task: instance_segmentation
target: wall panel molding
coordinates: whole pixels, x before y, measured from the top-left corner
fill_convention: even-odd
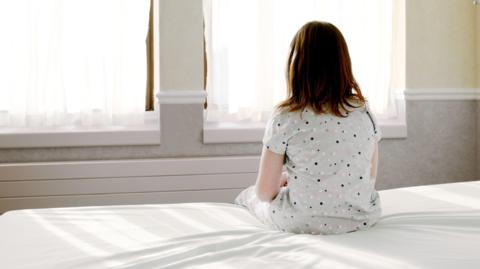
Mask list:
[[[28,208],[123,204],[154,203],[202,202],[232,202],[235,197],[241,190],[255,182],[258,168],[259,156],[230,156],[232,157],[190,158],[134,160],[59,162],[29,163],[0,164],[0,214],[9,210]]]
[[[121,178],[152,177],[190,175],[248,173],[257,172],[259,160],[260,156],[228,156],[226,157],[208,157],[186,158],[177,158],[118,160],[92,161],[58,162],[11,163],[7,164],[0,164],[0,182],[9,181],[22,181],[75,179]]]
[[[405,90],[404,94],[406,100],[446,100],[444,101],[453,100],[480,100],[480,88],[410,88]]]
[[[192,90],[180,90],[178,89],[174,90],[170,89],[172,90],[167,90],[161,91],[156,95],[158,100],[159,104],[202,104],[205,102],[207,95],[206,91],[202,89]]]

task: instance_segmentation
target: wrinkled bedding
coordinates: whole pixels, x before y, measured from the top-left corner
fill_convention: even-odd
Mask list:
[[[214,203],[166,204],[37,209],[10,211],[0,217],[0,268],[232,268],[436,268],[480,268],[480,181],[467,182],[404,188],[380,191],[383,209],[380,221],[370,229],[341,235],[320,236],[316,235],[300,235],[268,230],[244,209],[232,204]]]

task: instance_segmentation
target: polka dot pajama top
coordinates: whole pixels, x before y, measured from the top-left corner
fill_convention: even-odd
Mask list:
[[[372,225],[378,220],[381,211],[379,197],[374,187],[375,179],[370,176],[371,162],[375,147],[381,136],[371,113],[365,108],[352,109],[345,118],[327,114],[316,115],[307,109],[302,112],[275,112],[267,125],[263,142],[266,148],[277,154],[285,154],[285,167],[288,174],[288,185],[282,189],[271,203],[262,202],[255,196],[254,185],[243,191],[236,199],[236,203],[246,207],[263,222],[278,230],[296,233],[329,234],[344,233],[366,228]]]

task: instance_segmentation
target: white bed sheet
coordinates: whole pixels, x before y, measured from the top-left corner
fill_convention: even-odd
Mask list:
[[[383,217],[372,229],[342,235],[320,236],[291,234],[267,230],[245,210],[234,205],[209,203],[146,205],[59,208],[10,211],[0,217],[0,268],[186,268],[407,268],[480,268],[480,181],[386,190],[380,192],[383,206]]]

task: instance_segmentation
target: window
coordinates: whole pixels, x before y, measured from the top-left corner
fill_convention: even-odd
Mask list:
[[[157,113],[144,111],[153,109],[153,51],[153,0],[75,0],[69,1],[47,0],[5,0],[0,2],[0,60],[0,128],[4,130],[10,128],[24,129],[41,128],[53,128],[68,129],[80,127],[87,128],[102,126],[132,126],[143,125],[151,121],[156,121]]]
[[[268,118],[274,106],[285,97],[286,89],[284,73],[290,42],[296,31],[305,23],[312,20],[319,20],[332,22],[342,31],[348,44],[355,76],[377,117],[386,119],[396,117],[396,111],[392,81],[392,67],[395,63],[393,35],[394,29],[394,9],[397,5],[391,0],[304,0],[300,1],[290,0],[275,1],[271,0],[260,1],[256,0],[204,0],[205,40],[207,68],[207,78],[208,106],[206,114],[206,122],[260,122]]]

